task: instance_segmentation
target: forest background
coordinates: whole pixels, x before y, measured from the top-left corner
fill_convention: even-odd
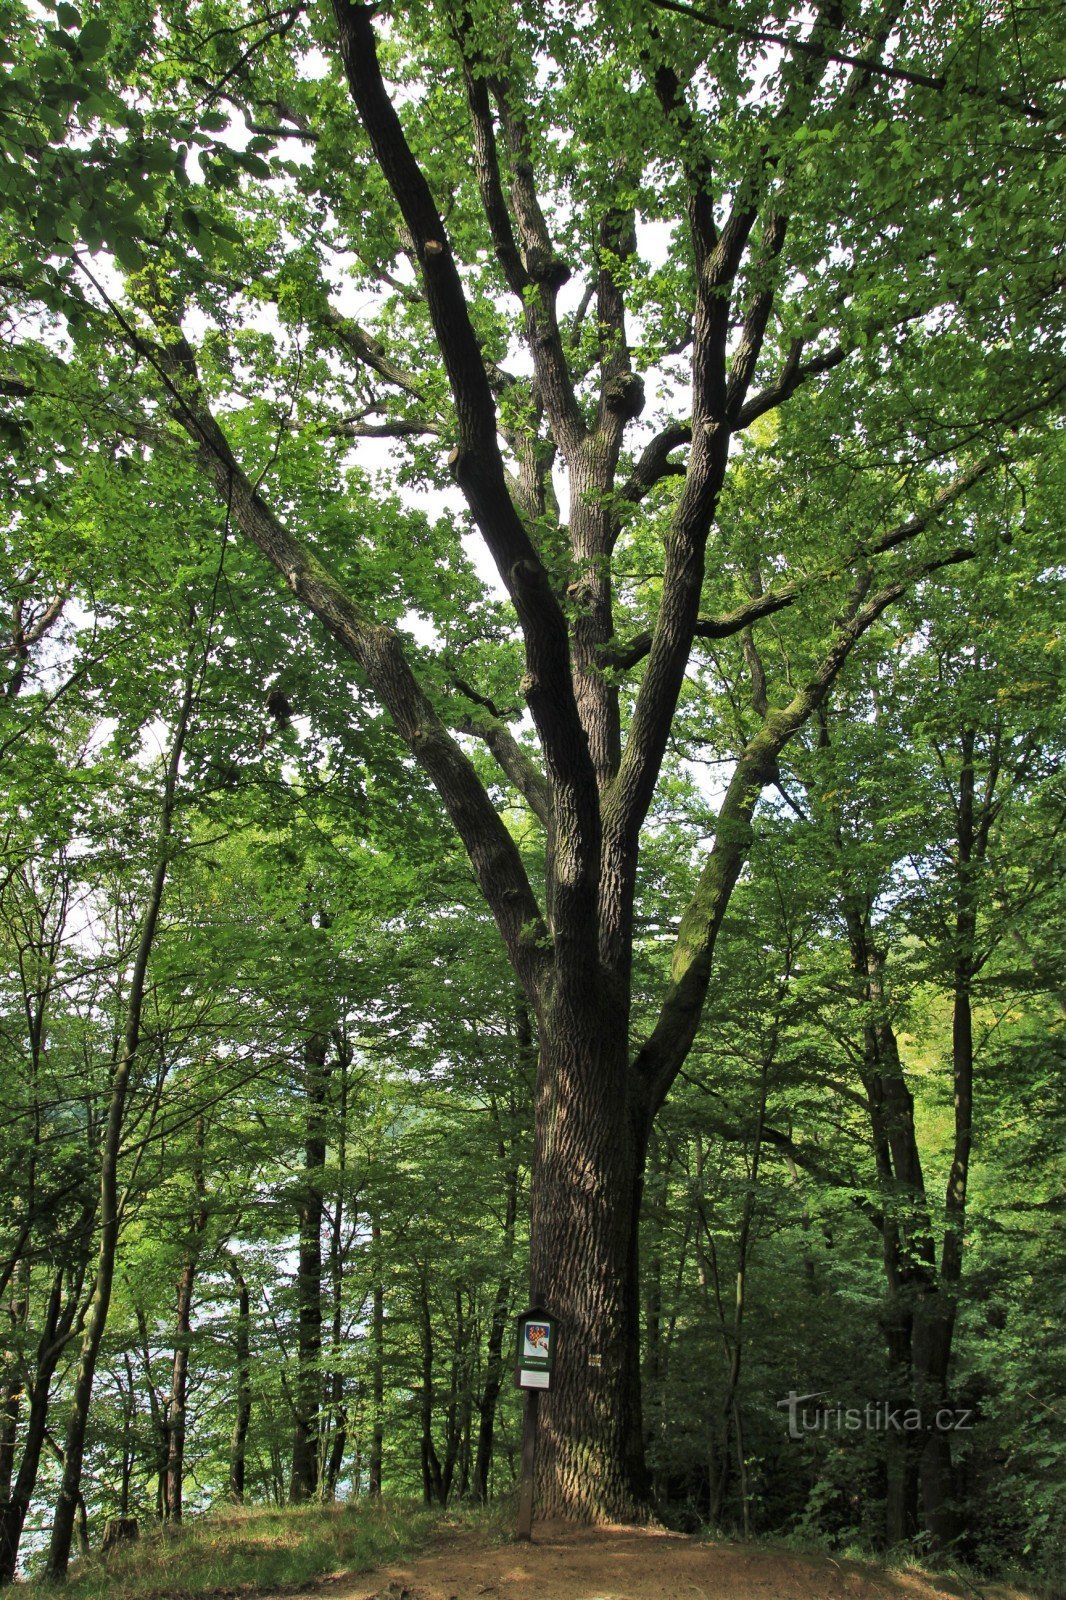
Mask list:
[[[569,1320],[571,1362],[548,1416],[540,1487],[547,1505],[578,1517],[642,1511],[739,1531],[936,1548],[984,1566],[1050,1571],[1062,1544],[1062,992],[1061,278],[1055,32],[1042,7],[743,6],[359,7],[0,3],[0,440],[4,488],[0,687],[0,1582],[45,1546],[52,1575],[114,1514],[171,1522],[227,1499],[281,1503],[417,1492],[429,1505],[509,1495],[518,1469],[510,1326],[536,1284]],[[870,1402],[922,1414],[914,1430],[840,1422]],[[832,1414],[790,1438],[790,1393]]]

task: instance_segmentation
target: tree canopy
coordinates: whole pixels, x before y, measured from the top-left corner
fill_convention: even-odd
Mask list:
[[[211,1486],[294,1498],[380,1488],[411,1445],[427,1499],[503,1484],[496,1416],[520,1285],[558,1315],[565,1353],[540,1410],[536,1492],[544,1512],[608,1521],[681,1500],[745,1527],[834,1520],[846,1473],[805,1439],[810,1482],[784,1489],[771,1387],[803,1389],[832,1291],[847,1295],[868,1382],[923,1418],[911,1438],[862,1441],[866,1527],[954,1547],[993,1470],[930,1420],[988,1382],[984,1337],[1005,1347],[1023,1384],[1025,1329],[1044,1313],[1022,1220],[1047,1224],[1051,1191],[1022,1196],[1008,1154],[1060,1045],[1061,794],[1061,76],[1055,21],[1039,7],[849,4],[706,7],[665,0],[531,6],[102,2],[41,8],[5,0],[0,91],[0,443],[3,447],[4,1040],[13,1066],[2,1157],[9,1191],[1,1576],[10,1576],[30,1505],[49,1476],[47,1412],[62,1405],[67,1429],[48,1567],[61,1577],[95,1462],[122,1458],[120,1505],[150,1458],[159,1515],[180,1518],[190,1447]],[[797,1273],[809,1297],[790,1336],[784,1315],[760,1269]],[[1037,1458],[1026,1469],[1036,1548],[1053,1519]],[[1008,1314],[989,1287],[1011,1259],[1019,1298]],[[1004,1549],[1026,1549],[1001,1499]],[[696,1380],[710,1344],[723,1370]]]

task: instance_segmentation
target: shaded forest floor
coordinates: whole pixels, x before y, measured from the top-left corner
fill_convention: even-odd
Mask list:
[[[1037,1600],[1038,1590],[970,1578],[940,1577],[905,1567],[885,1568],[820,1552],[804,1553],[782,1546],[712,1541],[651,1529],[613,1528],[587,1529],[565,1524],[539,1524],[532,1545],[512,1542],[513,1513],[504,1503],[485,1511],[438,1512],[405,1503],[354,1504],[279,1509],[261,1506],[190,1517],[179,1529],[155,1529],[106,1558],[96,1554],[74,1563],[66,1589],[67,1600],[326,1600]],[[25,1586],[27,1598],[56,1594],[38,1581]]]
[[[891,1571],[847,1560],[744,1544],[703,1542],[692,1537],[650,1530],[577,1528],[551,1523],[536,1530],[533,1545],[488,1545],[477,1529],[449,1530],[432,1552],[358,1576],[338,1574],[311,1590],[326,1600],[947,1600],[1027,1600],[1022,1591],[1008,1586],[967,1582],[903,1570]]]

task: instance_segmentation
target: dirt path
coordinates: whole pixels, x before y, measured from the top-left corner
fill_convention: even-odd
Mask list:
[[[359,1577],[337,1576],[314,1591],[325,1600],[946,1600],[1026,1600],[1020,1592],[999,1586],[977,1589],[944,1579],[930,1579],[907,1573],[891,1573],[852,1562],[726,1543],[707,1545],[685,1536],[647,1530],[585,1529],[546,1525],[537,1530],[534,1544],[486,1547],[474,1533],[458,1532],[432,1554]]]

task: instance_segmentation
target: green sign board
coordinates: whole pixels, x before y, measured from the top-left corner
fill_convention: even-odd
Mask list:
[[[528,1389],[548,1389],[554,1360],[556,1332],[554,1319],[547,1313],[534,1307],[517,1318],[516,1383],[518,1387]]]

